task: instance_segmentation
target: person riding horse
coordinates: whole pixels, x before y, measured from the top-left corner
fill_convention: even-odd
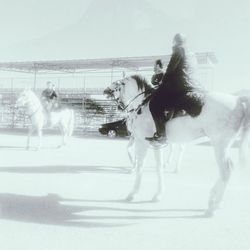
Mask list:
[[[48,81],[47,84],[47,88],[44,90],[43,91],[41,97],[44,108],[48,116],[48,125],[50,125],[51,121],[51,119],[50,114],[52,110],[56,107],[56,101],[58,97],[58,96],[55,90],[55,85]]]
[[[149,105],[150,110],[156,127],[156,133],[151,137],[147,137],[146,140],[153,142],[165,143],[166,139],[165,124],[167,120],[165,116],[165,110],[170,112],[184,110],[193,117],[199,114],[201,110],[201,105],[197,102],[199,102],[193,95],[196,88],[194,86],[194,81],[191,76],[193,70],[189,62],[185,46],[185,39],[184,35],[177,33],[173,40],[173,46],[172,48],[173,52],[167,68],[162,80],[162,82],[159,86],[153,93],[150,100]],[[191,110],[194,112],[189,112]]]
[[[156,59],[154,66],[154,70],[155,74],[152,76],[151,81],[152,85],[157,86],[159,86],[161,83],[164,75],[163,68],[163,64],[161,60],[159,58],[157,61]]]
[[[58,96],[56,92],[53,84],[49,81],[47,83],[47,88],[44,90],[43,91],[41,97],[42,95],[42,101],[45,109],[48,113],[53,109],[54,103]]]

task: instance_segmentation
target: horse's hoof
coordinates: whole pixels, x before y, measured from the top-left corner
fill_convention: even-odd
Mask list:
[[[204,213],[204,217],[209,218],[213,217],[215,212],[213,211],[215,210],[207,209]]]
[[[133,194],[129,194],[126,199],[127,202],[130,202],[134,200],[134,195]]]
[[[66,143],[63,143],[57,146],[58,149],[66,146]]]
[[[170,166],[168,165],[170,164],[166,163],[164,165],[163,163],[163,168],[166,169]]]
[[[129,173],[132,174],[135,172],[136,168],[135,167],[131,167],[133,168],[129,169]]]
[[[152,202],[160,202],[162,199],[162,195],[156,195],[152,198]]]
[[[173,174],[178,174],[179,173],[178,169],[174,169],[173,172]]]
[[[131,161],[131,165],[134,166],[136,165],[136,161]]]

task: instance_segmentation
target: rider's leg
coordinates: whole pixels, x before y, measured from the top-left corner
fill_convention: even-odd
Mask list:
[[[153,96],[151,100],[150,99],[149,108],[150,109],[156,128],[156,132],[153,136],[153,137],[146,138],[147,140],[152,141],[164,141],[166,140],[165,123],[165,113],[164,115],[165,107],[165,101],[162,100],[162,98],[158,98],[161,96]]]
[[[188,92],[181,95],[180,96],[176,101],[176,105],[179,111],[180,110],[185,110],[190,116],[194,117],[198,116],[201,112],[203,105],[203,103],[202,98],[197,95],[193,92]]]

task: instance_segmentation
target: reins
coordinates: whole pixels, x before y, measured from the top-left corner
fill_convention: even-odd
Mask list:
[[[143,103],[139,104],[137,108],[126,111],[129,113],[134,112],[139,112],[142,107],[150,100],[149,98],[151,95],[151,93],[147,90],[144,91],[135,96],[123,109],[124,111],[127,110],[128,107],[140,96],[148,92],[149,92],[149,95],[145,96],[145,97],[142,102]],[[156,87],[151,88],[154,89],[156,89]]]
[[[143,91],[143,92],[135,96],[123,109],[124,110],[126,110],[138,97],[146,93],[146,91]],[[140,108],[138,107],[142,105],[141,103],[136,109],[132,109],[128,111],[129,113],[135,111],[136,111]]]

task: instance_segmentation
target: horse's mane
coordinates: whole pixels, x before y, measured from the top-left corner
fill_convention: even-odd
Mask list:
[[[23,91],[27,91],[26,92],[32,100],[32,101],[39,102],[40,102],[40,100],[33,90],[29,89]]]
[[[138,90],[140,90],[145,91],[145,95],[149,94],[150,92],[151,94],[154,89],[151,85],[149,85],[146,79],[140,75],[132,75],[131,78],[135,80],[137,84],[138,88]]]

